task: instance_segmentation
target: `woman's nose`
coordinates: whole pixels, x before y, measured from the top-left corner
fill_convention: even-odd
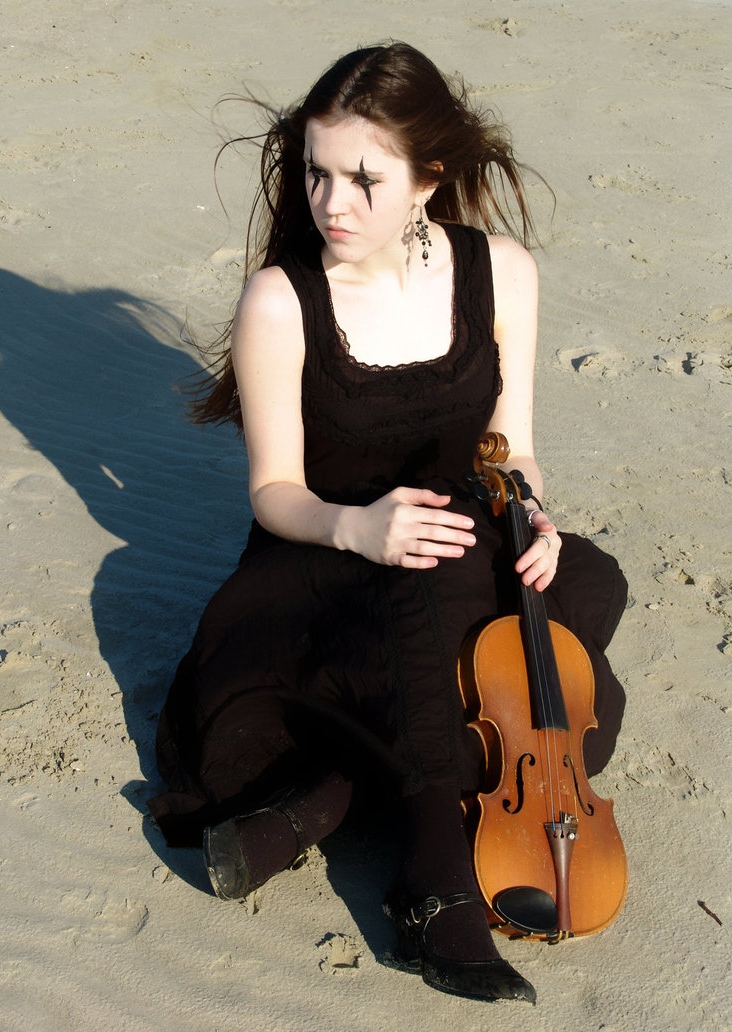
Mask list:
[[[323,205],[326,214],[331,215],[341,214],[347,210],[348,206],[347,194],[348,184],[334,179],[328,179],[324,181]]]

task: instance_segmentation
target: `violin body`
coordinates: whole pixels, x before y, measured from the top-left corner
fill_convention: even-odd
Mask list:
[[[591,934],[608,926],[620,913],[627,891],[627,863],[623,844],[614,819],[612,800],[602,799],[591,789],[584,767],[583,740],[587,730],[598,726],[594,714],[594,678],[590,660],[580,641],[565,627],[548,619],[541,594],[518,581],[522,614],[496,619],[465,644],[457,667],[468,724],[480,735],[486,759],[486,780],[466,818],[474,835],[474,856],[477,880],[489,907],[492,924],[504,934],[553,941]],[[506,514],[515,556],[522,554],[532,541],[517,479],[494,466],[490,460],[505,461],[509,447],[502,435],[489,434],[480,441],[474,462],[476,495],[492,507],[494,515]]]
[[[537,930],[516,927],[493,911],[490,922],[504,934],[552,941],[591,934],[608,926],[619,914],[627,893],[627,865],[624,847],[614,819],[612,800],[600,798],[593,790],[577,757],[582,757],[582,741],[586,729],[597,726],[593,713],[594,680],[589,657],[576,637],[562,625],[548,621],[571,730],[544,730],[533,727],[527,668],[523,648],[519,616],[507,616],[492,622],[465,648],[459,664],[459,679],[471,725],[481,737],[486,755],[490,791],[479,792],[471,821],[474,835],[475,865],[479,886],[489,905],[505,890],[519,885],[537,888],[551,896],[557,908],[557,928]],[[576,823],[557,820],[549,802],[555,797],[565,800]]]

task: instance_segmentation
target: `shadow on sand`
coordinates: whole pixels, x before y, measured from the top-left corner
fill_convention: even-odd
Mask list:
[[[176,662],[187,647],[204,603],[233,567],[246,537],[250,517],[246,496],[246,462],[243,448],[232,431],[196,427],[187,422],[180,386],[199,366],[178,346],[179,329],[168,314],[125,293],[109,289],[71,293],[43,288],[8,272],[0,270],[0,412],[56,467],[100,526],[125,543],[105,556],[95,578],[90,602],[100,650],[122,693],[129,736],[136,742],[143,776],[156,779],[153,748],[154,722]]]
[[[130,804],[145,815],[145,800],[156,793],[159,783],[153,751],[156,721],[177,661],[187,649],[205,603],[233,568],[246,539],[251,516],[246,493],[246,457],[233,429],[193,427],[187,420],[179,385],[200,367],[179,345],[179,328],[169,314],[123,292],[110,289],[72,292],[45,288],[0,269],[0,411],[59,472],[80,497],[94,521],[125,544],[107,553],[96,575],[90,600],[100,651],[122,693],[128,735],[136,744],[143,781],[129,783],[121,791]],[[387,881],[391,850],[376,827],[376,842],[366,847],[362,829],[349,822],[324,848],[333,887],[346,903],[377,957],[383,956],[390,933],[376,903]],[[198,850],[169,850],[151,818],[142,823],[151,847],[178,876],[203,891],[211,892]]]

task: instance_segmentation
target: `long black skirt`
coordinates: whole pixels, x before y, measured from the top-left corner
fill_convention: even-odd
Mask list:
[[[458,560],[444,560],[427,572],[377,565],[353,553],[283,541],[256,528],[237,568],[207,605],[189,653],[181,661],[160,718],[157,741],[158,768],[169,789],[148,804],[170,844],[194,845],[207,825],[260,806],[274,792],[314,774],[334,770],[387,794],[412,794],[428,784],[456,780],[469,791],[475,768],[475,735],[467,730],[456,676],[457,660],[467,635],[491,619],[515,610],[515,582],[499,526],[485,518],[476,521],[477,544]],[[585,767],[591,776],[608,764],[620,727],[626,697],[604,654],[626,604],[627,585],[616,561],[586,539],[563,533],[558,573],[544,595],[549,617],[568,627],[584,645],[594,669],[596,730],[589,730],[584,741]]]

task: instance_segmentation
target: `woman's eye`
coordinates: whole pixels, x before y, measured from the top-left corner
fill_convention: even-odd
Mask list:
[[[372,179],[365,173],[362,158],[360,165],[360,175],[353,181],[361,186],[364,191],[369,208],[369,210],[372,210],[372,205],[371,186],[375,185],[376,181]]]
[[[310,193],[311,199],[321,180],[325,177],[326,173],[321,169],[320,170],[317,166],[309,165],[307,171],[308,175],[312,175],[313,181]]]

